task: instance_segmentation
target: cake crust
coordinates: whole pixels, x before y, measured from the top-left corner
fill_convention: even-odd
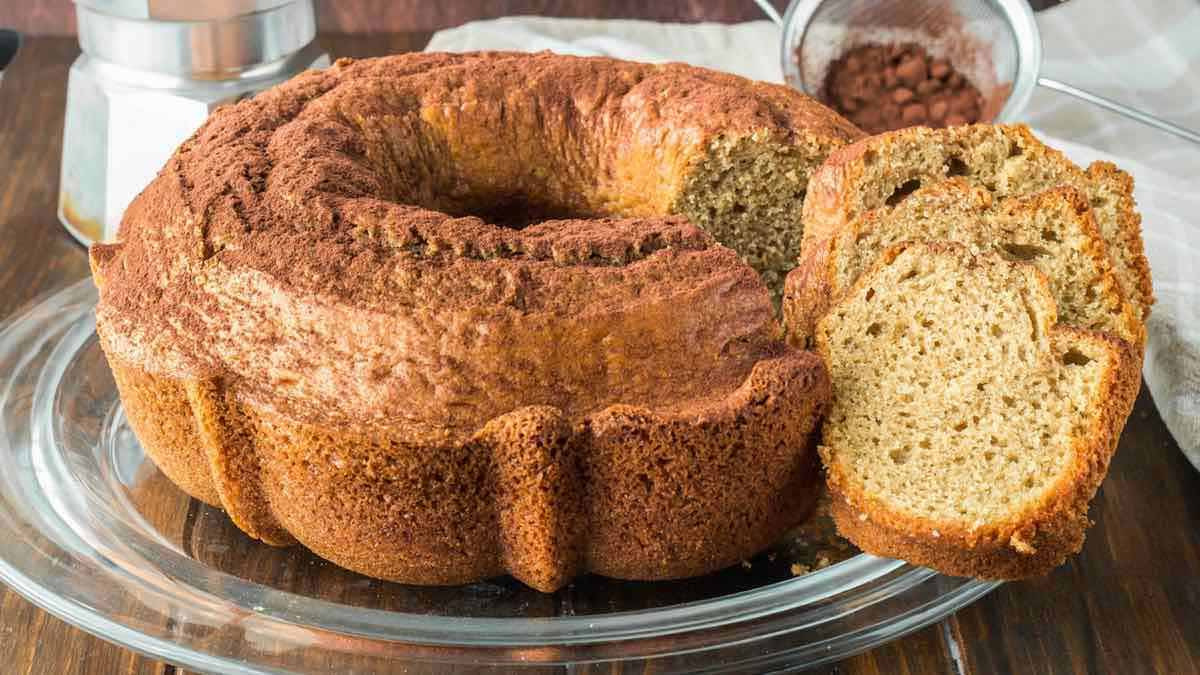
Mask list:
[[[349,430],[290,419],[240,400],[236,388],[221,380],[179,380],[150,373],[113,355],[108,356],[128,419],[147,453],[173,482],[197,499],[224,509],[239,529],[274,546],[300,543],[338,565],[375,577],[415,584],[458,584],[507,573],[540,590],[552,591],[586,570],[625,579],[670,579],[697,575],[737,563],[760,551],[809,514],[821,490],[815,449],[817,428],[829,398],[829,379],[820,359],[810,352],[788,352],[759,362],[744,383],[726,397],[675,411],[655,411],[639,406],[613,405],[572,423],[558,408],[526,406],[494,419],[466,439],[443,433],[417,441],[395,428]]]

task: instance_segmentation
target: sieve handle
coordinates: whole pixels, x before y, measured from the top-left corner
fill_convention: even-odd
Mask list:
[[[771,4],[769,0],[754,0],[755,4],[766,14],[768,18],[778,26],[783,27],[783,19],[776,8]]]
[[[1045,77],[1039,77],[1038,84],[1047,88],[1070,95],[1097,106],[1119,114],[1157,129],[1188,140],[1194,143],[1200,144],[1200,133],[1188,129],[1115,101],[1075,87],[1069,84]]]

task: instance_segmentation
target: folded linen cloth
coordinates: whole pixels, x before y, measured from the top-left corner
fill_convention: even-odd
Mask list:
[[[1157,300],[1150,319],[1144,378],[1165,423],[1193,464],[1200,470],[1200,222],[1200,191],[1194,189],[1200,173],[1200,148],[1052,91],[1038,90],[1023,117],[1045,140],[1084,166],[1097,159],[1111,160],[1133,175]],[[1133,1],[1075,0],[1038,15],[1046,56],[1043,73],[1141,107],[1193,128],[1200,127],[1200,50],[1195,49],[1194,36],[1200,32],[1200,6],[1188,0],[1165,0],[1147,5]],[[470,23],[434,34],[427,51],[517,50],[605,56],[650,62],[680,61],[767,81],[782,82],[778,28],[766,20],[737,24],[667,24],[630,20],[603,20],[511,17]],[[1114,21],[1114,11],[1127,19]]]

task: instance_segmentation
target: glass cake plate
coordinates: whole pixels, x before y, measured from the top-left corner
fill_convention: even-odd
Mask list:
[[[314,671],[373,672],[405,666],[427,671],[563,670],[564,666],[639,662],[657,672],[721,670],[760,672],[809,666],[846,657],[934,622],[986,594],[996,584],[944,576],[900,562],[858,553],[833,535],[823,514],[770,550],[740,565],[699,579],[650,583],[586,577],[553,595],[535,592],[508,578],[449,588],[416,587],[373,580],[329,565],[302,548],[276,549],[244,537],[221,512],[188,498],[165,478],[145,456],[126,423],[113,382],[94,333],[95,288],[86,279],[31,306],[0,328],[0,579],[43,609],[100,637],[163,660],[199,670],[227,673]]]

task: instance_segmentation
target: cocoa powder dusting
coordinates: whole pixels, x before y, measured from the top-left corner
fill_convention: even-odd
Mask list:
[[[893,44],[867,43],[850,49],[830,64],[820,94],[821,99],[866,132],[877,133],[912,126],[946,127],[974,123],[983,119],[984,101],[979,89],[947,60],[934,58],[922,47],[916,43]]]

